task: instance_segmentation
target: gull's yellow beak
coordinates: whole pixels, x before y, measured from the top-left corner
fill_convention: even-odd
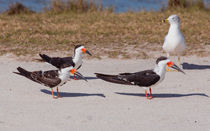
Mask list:
[[[169,22],[167,21],[169,20],[166,19],[162,20],[162,23]]]

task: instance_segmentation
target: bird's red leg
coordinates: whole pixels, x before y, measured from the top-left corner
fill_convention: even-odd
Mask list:
[[[59,95],[59,91],[57,86],[57,97],[61,97]]]
[[[77,79],[75,75],[74,73],[74,80],[78,80]]]
[[[53,89],[51,87],[52,97],[55,98],[54,95]]]
[[[145,89],[145,94],[147,99],[149,99],[147,95],[147,89]]]
[[[152,99],[153,98],[151,88],[149,88],[150,94],[150,99]]]

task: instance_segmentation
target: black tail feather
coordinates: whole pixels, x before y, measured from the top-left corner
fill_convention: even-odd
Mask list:
[[[19,75],[22,75],[18,72],[12,72]]]
[[[50,63],[51,59],[50,57],[44,54],[39,54],[42,59],[46,62]]]
[[[128,81],[127,81],[120,79],[119,79],[118,75],[109,75],[105,74],[95,73],[97,78],[99,78],[105,81],[106,81],[119,84],[132,85],[134,85]]]
[[[19,75],[24,76],[30,79],[31,79],[31,72],[28,71],[20,67],[19,67],[16,69],[20,72],[12,72]]]
[[[37,77],[40,77],[42,72],[40,71],[35,71],[31,72],[24,69],[20,67],[19,67],[16,69],[20,72],[12,72],[14,73],[25,77],[33,81],[41,84],[42,83],[40,80],[39,81]]]

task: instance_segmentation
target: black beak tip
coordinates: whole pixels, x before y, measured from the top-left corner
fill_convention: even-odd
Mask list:
[[[173,68],[179,72],[180,72],[184,74],[187,74],[182,70],[178,67],[178,66],[174,64],[172,67]]]
[[[86,49],[86,53],[91,56],[93,55],[87,50]]]
[[[178,71],[184,74],[186,74],[184,71],[179,68],[179,70]]]
[[[84,77],[82,79],[86,81],[87,82],[89,81]]]
[[[89,81],[81,74],[82,73],[77,72],[74,74],[79,77],[87,82]]]

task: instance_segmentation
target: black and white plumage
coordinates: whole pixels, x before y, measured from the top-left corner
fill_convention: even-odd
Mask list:
[[[74,56],[72,57],[50,57],[44,54],[39,54],[43,61],[44,61],[51,64],[52,65],[59,69],[61,69],[67,67],[72,66],[76,69],[79,69],[81,66],[83,62],[82,59],[82,55],[83,53],[87,53],[87,54],[91,55],[91,54],[85,47],[81,45],[76,45],[78,46],[75,46],[74,52]]]
[[[71,66],[69,67],[67,67],[60,70],[56,70],[42,71],[28,71],[20,67],[17,68],[18,72],[14,72],[14,73],[25,77],[33,81],[43,85],[51,88],[53,99],[54,97],[55,99],[54,95],[53,90],[52,88],[57,87],[57,97],[59,97],[59,93],[58,88],[59,87],[63,85],[68,81],[69,75],[71,73],[76,75],[81,78],[87,80],[84,77]]]
[[[110,82],[120,84],[131,85],[135,85],[146,88],[145,89],[145,93],[148,100],[149,99],[147,95],[147,87],[149,88],[150,92],[150,98],[152,98],[151,87],[163,81],[166,71],[166,66],[168,66],[177,70],[183,73],[184,73],[182,70],[166,57],[162,57],[164,56],[160,57],[156,60],[156,65],[154,69],[152,70],[146,70],[138,72],[132,73],[123,73],[116,75],[109,75],[97,73],[95,73],[97,77],[103,80]]]
[[[56,57],[50,57],[44,54],[39,54],[42,59],[43,60],[48,63],[49,63],[59,69],[65,68],[66,67],[73,66],[74,68],[75,64],[73,61],[73,58],[71,57],[62,57],[64,58]]]
[[[132,73],[121,73],[118,75],[109,75],[96,73],[96,76],[106,81],[107,81],[120,84],[131,85],[136,85],[143,86],[147,87],[152,85],[156,83],[160,78],[161,77],[154,72],[155,71],[150,70],[146,70],[144,71]]]

